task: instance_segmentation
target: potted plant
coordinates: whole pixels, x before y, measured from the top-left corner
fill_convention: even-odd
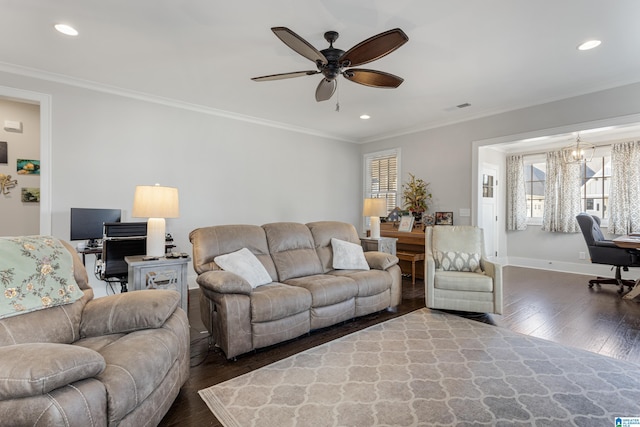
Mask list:
[[[402,185],[403,192],[404,208],[410,210],[418,222],[421,218],[423,213],[428,211],[429,203],[431,201],[432,195],[428,190],[429,183],[427,183],[423,180],[414,176],[413,174],[409,173],[410,180]]]

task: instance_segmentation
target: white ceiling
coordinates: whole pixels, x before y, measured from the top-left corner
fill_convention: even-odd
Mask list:
[[[64,81],[74,80],[146,94],[238,116],[276,123],[353,142],[363,142],[506,111],[640,81],[640,0],[268,0],[225,1],[199,0],[0,0],[0,69]],[[320,50],[329,46],[322,36],[326,30],[336,30],[341,34],[334,46],[346,50],[362,40],[397,26],[409,36],[409,42],[393,53],[365,67],[397,74],[406,80],[398,89],[375,89],[356,84],[339,77],[340,112],[335,111],[336,94],[330,101],[317,103],[313,97],[320,75],[268,82],[252,82],[250,77],[312,69],[316,66],[287,47],[269,29],[274,26],[287,26]],[[74,38],[56,33],[54,23],[71,23],[81,34]],[[590,51],[580,52],[575,46],[593,37],[602,40],[602,46]],[[368,122],[357,118],[365,112],[372,117]],[[468,102],[472,106],[461,110],[454,106]]]

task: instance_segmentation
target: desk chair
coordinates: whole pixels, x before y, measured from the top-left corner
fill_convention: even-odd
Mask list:
[[[625,285],[632,289],[636,281],[621,279],[621,269],[627,272],[629,267],[640,267],[640,262],[639,253],[632,249],[621,248],[617,246],[610,240],[605,239],[600,227],[600,218],[586,213],[580,213],[576,218],[585,239],[592,263],[611,265],[613,270],[615,266],[615,278],[609,278],[598,277],[589,281],[589,289],[595,285],[610,284],[619,286],[618,292],[622,293]]]

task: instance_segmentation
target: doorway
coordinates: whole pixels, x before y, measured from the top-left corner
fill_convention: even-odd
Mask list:
[[[481,184],[482,212],[481,222],[480,226],[484,231],[485,248],[486,254],[489,259],[494,260],[498,257],[498,229],[497,225],[498,219],[498,198],[499,194],[498,187],[498,166],[487,163],[483,164]]]
[[[0,86],[0,99],[21,103],[34,104],[39,105],[39,120],[40,124],[39,141],[40,180],[39,225],[39,233],[43,235],[52,235],[51,182],[51,99],[49,95],[7,87]]]

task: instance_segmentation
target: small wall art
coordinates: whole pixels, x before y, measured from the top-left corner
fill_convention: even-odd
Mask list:
[[[0,174],[0,191],[3,195],[7,195],[9,194],[11,189],[17,185],[17,180],[13,180],[11,179],[11,175]]]
[[[40,188],[34,187],[22,187],[21,190],[21,201],[27,203],[36,203],[40,202]]]
[[[435,225],[453,225],[453,212],[436,212],[435,219]]]
[[[40,160],[17,159],[17,173],[21,175],[30,174],[40,175]]]
[[[429,214],[423,213],[423,224],[426,226],[433,226],[435,222],[435,218],[433,214]]]
[[[0,164],[8,164],[8,143],[3,141],[0,141]]]

